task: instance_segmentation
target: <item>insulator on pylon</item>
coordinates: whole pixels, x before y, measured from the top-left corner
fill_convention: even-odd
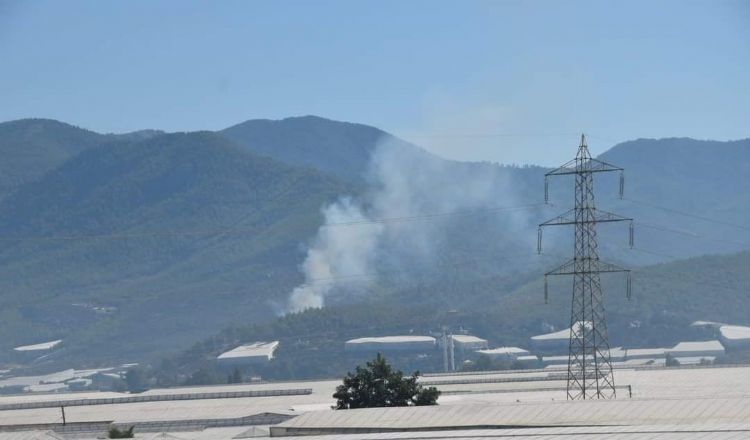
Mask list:
[[[619,198],[622,199],[623,199],[624,195],[625,179],[624,175],[624,171],[621,171],[620,175],[619,190]]]
[[[544,281],[544,303],[547,304],[548,304],[548,280],[546,275],[545,274]]]
[[[547,176],[545,176],[544,187],[544,196],[545,204],[549,203],[548,202],[549,196],[549,180]]]
[[[632,220],[631,219],[629,226],[629,245],[631,249],[634,247],[634,224]]]
[[[537,248],[538,254],[541,254],[542,252],[542,227],[539,227],[538,230],[538,239]]]

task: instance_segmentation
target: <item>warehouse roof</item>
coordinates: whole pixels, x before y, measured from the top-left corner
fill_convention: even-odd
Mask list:
[[[270,342],[258,342],[242,345],[221,354],[216,359],[226,359],[252,357],[266,357],[271,360],[274,352],[279,345],[279,341],[274,341]]]
[[[28,351],[41,351],[48,350],[53,348],[62,342],[62,339],[55,340],[41,343],[29,345],[15,347],[14,350],[23,352]]]
[[[389,343],[412,342],[435,342],[435,338],[428,336],[422,336],[405,335],[401,336],[394,336],[372,337],[366,337],[353,339],[346,341],[347,344],[370,343]]]

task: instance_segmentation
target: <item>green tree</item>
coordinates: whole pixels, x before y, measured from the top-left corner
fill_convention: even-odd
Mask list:
[[[406,378],[401,371],[394,370],[379,352],[377,356],[373,361],[367,362],[366,367],[357,366],[355,374],[349,372],[344,378],[342,384],[337,387],[333,397],[337,399],[336,409],[348,409],[380,407],[437,405],[439,391],[433,387],[425,388],[416,381],[420,372],[416,372]]]
[[[134,436],[134,426],[130,426],[130,428],[121,430],[114,426],[111,426],[108,432],[108,438],[112,439],[133,438]]]
[[[227,379],[227,383],[230,384],[238,384],[243,383],[243,376],[241,371],[237,368],[235,368],[232,373],[228,375]]]
[[[139,367],[135,367],[128,370],[125,375],[125,380],[127,387],[130,392],[142,392],[148,389],[148,376],[146,372],[143,368]]]

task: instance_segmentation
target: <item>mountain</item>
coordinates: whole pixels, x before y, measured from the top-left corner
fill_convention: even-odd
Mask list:
[[[154,130],[146,130],[130,133],[105,135],[54,120],[46,119],[22,119],[0,123],[0,150],[3,154],[3,160],[0,164],[0,199],[25,183],[31,182],[75,155],[89,148],[102,145],[118,140],[128,140],[145,139],[161,132]]]
[[[33,183],[29,183],[0,202],[0,229],[3,239],[0,249],[1,331],[6,336],[0,344],[6,349],[23,342],[62,337],[66,343],[65,356],[133,357],[186,343],[228,323],[261,319],[274,313],[274,303],[297,282],[298,246],[314,233],[322,205],[346,190],[337,180],[312,170],[297,168],[246,152],[217,134],[201,132],[158,135],[133,143],[128,142],[87,149]]]
[[[390,143],[406,150],[426,152],[417,147],[400,140],[381,130],[367,125],[336,121],[314,116],[284,118],[280,120],[250,120],[219,131],[224,136],[256,153],[270,157],[292,165],[311,167],[350,180],[360,181],[364,176],[372,153],[380,143]]]
[[[64,348],[44,361],[54,365],[148,360],[182,348],[221,329],[260,325],[271,336],[278,334],[270,330],[290,291],[304,281],[300,268],[324,218],[322,208],[339,199],[351,204],[353,215],[324,230],[344,232],[335,243],[360,248],[369,238],[358,233],[363,217],[382,228],[382,245],[364,258],[372,263],[366,270],[349,269],[354,279],[337,284],[326,309],[288,317],[280,326],[342,312],[360,317],[372,306],[372,325],[400,320],[407,311],[416,317],[408,325],[429,330],[440,320],[460,319],[503,344],[545,324],[560,325],[561,309],[543,308],[539,319],[527,320],[528,300],[540,297],[538,275],[569,256],[571,231],[545,232],[544,255],[536,255],[536,225],[569,208],[571,180],[553,181],[550,187],[551,205],[542,205],[545,168],[447,161],[371,127],[310,117],[271,121],[249,121],[219,132],[167,133],[150,130],[121,135],[97,134],[54,121],[26,120],[0,124],[0,148],[13,170],[0,168],[0,182],[11,182],[0,196],[0,328],[0,362],[14,345],[64,338]],[[601,158],[626,168],[626,199],[617,200],[617,176],[597,178],[597,201],[602,208],[636,218],[636,250],[627,250],[627,228],[600,227],[602,258],[637,268],[709,253],[732,253],[749,248],[746,168],[750,165],[750,140],[727,143],[681,139],[639,140],[614,146]],[[341,321],[334,339],[353,334],[357,326],[354,318]],[[348,263],[348,254],[334,247],[333,254]],[[726,303],[715,312],[742,310]],[[12,172],[25,177],[14,182]],[[671,314],[672,302],[662,309]],[[396,330],[395,323],[381,327]]]
[[[616,189],[613,180],[597,191],[598,195],[610,196],[610,200],[602,202],[603,208],[636,218],[636,246],[663,254],[642,261],[654,262],[712,253],[731,253],[750,248],[750,179],[744,178],[750,170],[750,139],[725,142],[696,140],[684,138],[640,139],[619,144],[601,155],[601,159],[625,168],[626,182],[625,200],[611,201]],[[635,251],[642,257],[648,257],[646,253]]]
[[[43,174],[59,165],[69,158],[86,149],[105,142],[107,136],[53,120],[43,119],[25,119],[0,123],[0,150],[3,154],[3,159],[0,163],[0,197],[4,196],[25,183],[32,181]]]

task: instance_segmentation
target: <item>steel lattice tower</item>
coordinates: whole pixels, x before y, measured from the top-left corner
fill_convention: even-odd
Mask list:
[[[624,176],[623,169],[591,157],[586,142],[586,137],[582,135],[576,158],[545,175],[545,202],[548,198],[548,178],[552,176],[575,175],[575,208],[553,219],[539,225],[538,238],[538,250],[541,254],[542,233],[543,227],[555,225],[572,225],[575,229],[574,257],[561,266],[545,274],[545,304],[548,297],[547,277],[551,275],[573,275],[573,289],[570,324],[569,354],[567,380],[567,396],[568,400],[583,399],[615,398],[616,393],[611,361],[600,274],[612,272],[625,272],[627,276],[627,295],[630,299],[630,271],[599,260],[596,227],[597,223],[630,221],[630,246],[633,246],[633,226],[632,219],[596,209],[594,197],[593,178],[594,173],[620,171],[620,198],[624,189]]]

